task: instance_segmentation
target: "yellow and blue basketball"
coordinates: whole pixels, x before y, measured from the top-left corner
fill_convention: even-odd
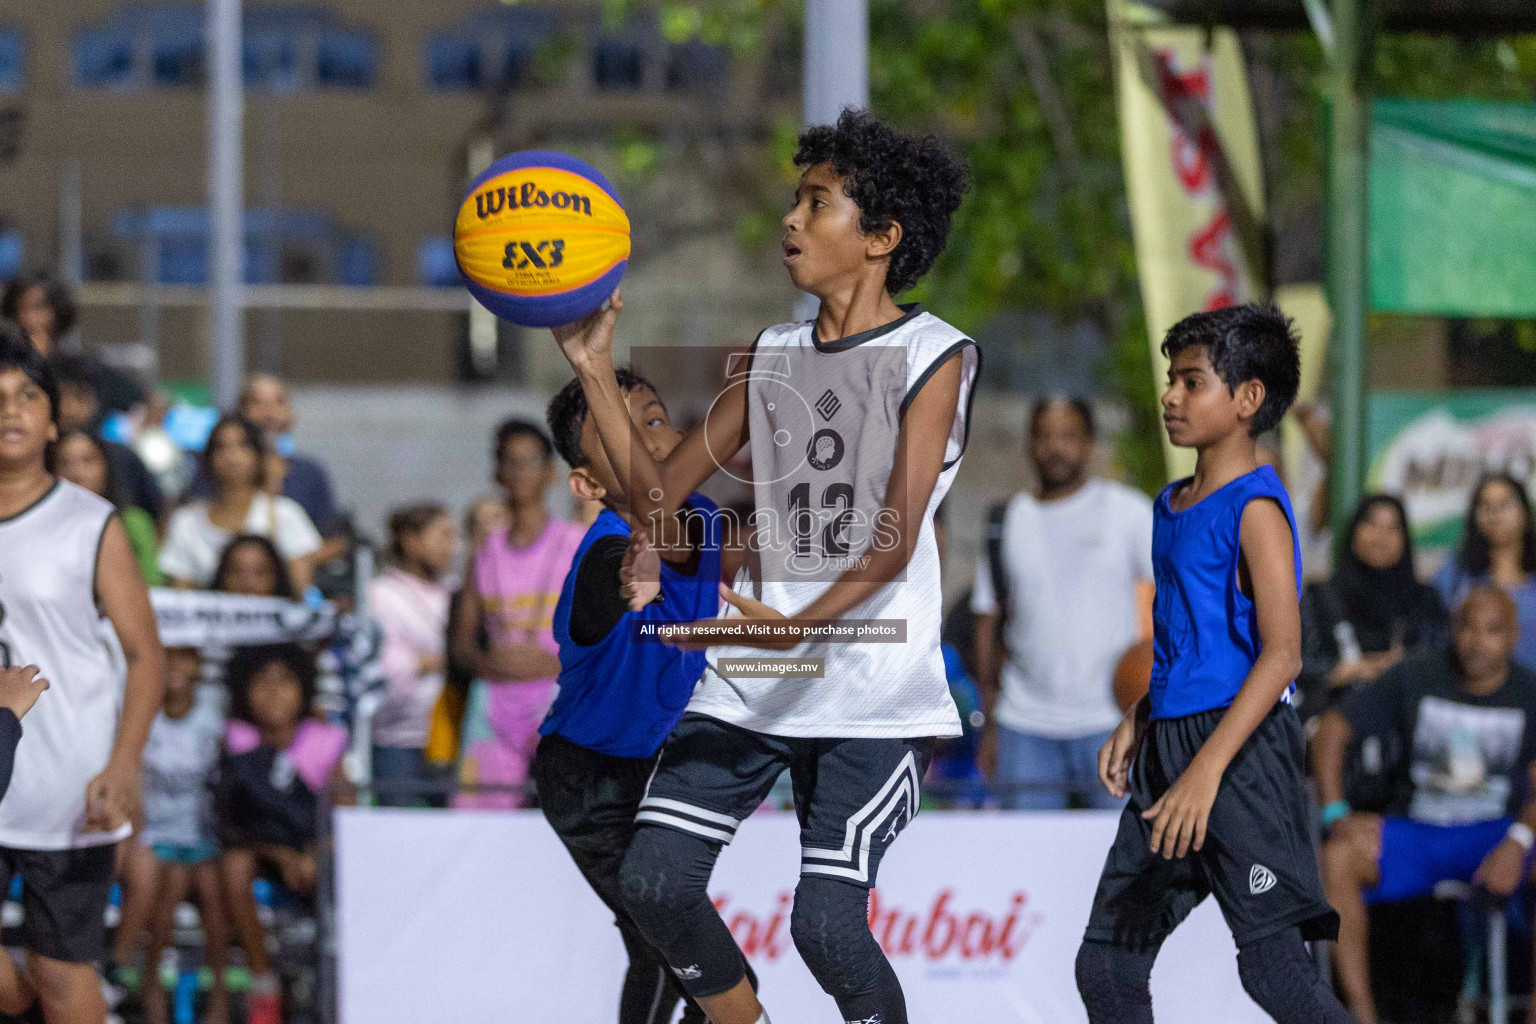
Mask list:
[[[476,178],[458,211],[454,232],[454,255],[466,287],[479,302],[500,317],[525,327],[547,327],[580,320],[603,304],[622,278],[630,251],[630,221],[614,189],[601,173],[581,160],[558,152],[530,150],[504,156]]]

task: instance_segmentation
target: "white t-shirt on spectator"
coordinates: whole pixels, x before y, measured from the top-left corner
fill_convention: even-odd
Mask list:
[[[214,525],[208,518],[209,503],[198,499],[179,509],[172,515],[160,553],[159,566],[166,576],[189,581],[199,588],[211,585],[222,552],[234,535]],[[322,542],[317,530],[301,506],[291,499],[259,492],[253,498],[242,532],[262,536],[271,540],[283,558],[289,561],[315,553]]]
[[[1015,731],[1053,738],[1076,738],[1113,729],[1122,717],[1113,694],[1113,674],[1120,658],[1139,638],[1137,584],[1153,580],[1151,557],[1153,518],[1151,501],[1140,492],[1112,481],[1091,478],[1079,491],[1061,500],[1043,501],[1021,492],[1008,503],[1003,524],[1003,562],[1009,574],[1007,589],[1011,612],[1004,636],[1006,652],[1001,675],[1001,692],[994,716],[998,724]],[[976,614],[996,614],[998,609],[989,560],[984,549],[977,565],[971,607]]]

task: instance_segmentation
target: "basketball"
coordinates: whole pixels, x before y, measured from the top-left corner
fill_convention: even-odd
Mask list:
[[[466,287],[481,304],[501,318],[524,327],[548,327],[580,320],[604,304],[622,278],[630,251],[630,222],[616,191],[599,171],[579,159],[557,152],[532,150],[513,153],[495,162],[477,177],[459,208],[454,229],[454,256]]]
[[[1153,668],[1154,642],[1149,638],[1135,644],[1124,653],[1117,665],[1114,675],[1114,692],[1116,701],[1122,712],[1128,710],[1148,692]]]

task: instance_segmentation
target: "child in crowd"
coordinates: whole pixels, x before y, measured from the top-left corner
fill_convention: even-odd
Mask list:
[[[215,793],[223,855],[220,860],[232,921],[254,979],[246,1007],[248,1024],[280,1024],[281,1001],[252,887],[257,876],[273,877],[301,897],[315,892],[317,873],[317,826],[321,796],[327,785],[335,785],[337,803],[350,797],[339,766],[348,741],[345,729],[312,718],[315,689],[315,658],[295,644],[242,647],[230,663],[228,677],[232,715],[225,732],[225,751],[220,758]]]
[[[570,466],[569,485],[576,498],[601,501],[603,509],[585,535],[555,610],[555,635],[560,644],[559,696],[543,725],[534,768],[541,808],[589,884],[614,914],[630,962],[620,997],[619,1024],[669,1020],[684,991],[659,951],[645,939],[623,905],[619,869],[636,827],[636,816],[663,741],[677,723],[703,669],[704,653],[632,640],[635,624],[712,616],[718,607],[721,541],[714,502],[696,493],[678,513],[669,546],[654,548],[632,512],[632,505],[591,422],[581,381],[573,380],[550,403],[547,420],[561,455]],[[666,458],[680,437],[652,383],[622,368],[615,372],[632,422],[654,457]],[[704,1012],[691,1000],[682,1020],[703,1022]]]
[[[221,553],[210,589],[220,592],[250,596],[296,599],[297,595],[289,571],[288,565],[270,539],[256,534],[242,534],[233,538]]]
[[[423,504],[398,510],[389,517],[392,565],[369,584],[368,605],[383,628],[382,669],[387,681],[386,699],[373,720],[373,778],[382,783],[422,782],[427,774],[424,752],[433,708],[443,689],[449,590],[444,580],[452,568],[457,546],[457,527],[447,507],[436,504]],[[384,793],[379,803],[412,803],[411,795]]]
[[[494,451],[496,480],[506,494],[507,525],[493,530],[476,552],[469,569],[452,646],[456,658],[483,683],[483,712],[473,697],[466,714],[461,781],[471,786],[495,786],[498,791],[460,796],[456,806],[508,808],[526,803],[513,789],[526,782],[538,739],[538,727],[551,703],[560,666],[552,630],[554,607],[585,530],[575,524],[553,518],[545,507],[545,493],[554,483],[553,444],[543,430],[533,423],[515,419],[504,422],[497,430]],[[490,644],[488,651],[477,642],[477,630],[483,625]]]
[[[159,586],[164,581],[158,563],[158,538],[155,521],[148,511],[141,507],[124,501],[122,490],[116,477],[106,442],[86,429],[77,428],[63,433],[58,443],[56,460],[59,476],[88,490],[113,503],[148,586]]]
[[[126,898],[113,949],[117,965],[131,965],[143,949],[142,995],[145,1024],[164,1024],[170,1018],[167,995],[157,976],[160,957],[171,937],[176,909],[195,886],[205,938],[206,960],[214,978],[202,1019],[207,1024],[221,1024],[229,1019],[225,981],[229,936],[218,864],[210,786],[224,726],[223,694],[217,687],[200,685],[200,653],[194,648],[167,649],[163,706],[153,725],[143,758],[143,824],[136,841],[129,844],[124,860]]]

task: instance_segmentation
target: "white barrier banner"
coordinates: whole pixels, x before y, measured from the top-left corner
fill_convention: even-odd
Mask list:
[[[149,592],[162,643],[166,646],[202,647],[214,644],[232,646],[312,641],[330,636],[334,630],[335,608],[329,601],[313,607],[301,601],[204,591],[152,588]]]
[[[614,1024],[625,955],[613,922],[539,813],[344,809],[337,812],[340,1001],[342,1024],[482,1024]],[[1074,963],[1103,860],[1114,834],[1116,815],[1106,812],[1018,813],[925,812],[903,833],[882,865],[870,912],[872,927],[902,981],[913,1024],[1083,1024],[1086,1020],[1075,986]],[[798,824],[792,814],[760,813],[748,821],[720,858],[711,889],[716,905],[760,977],[763,1003],[776,1021],[832,1024],[841,1018],[793,949],[789,920],[799,863]],[[1240,989],[1231,937],[1213,901],[1207,900],[1165,945],[1151,984],[1159,1019],[1184,1024],[1263,1024],[1269,1020]]]

